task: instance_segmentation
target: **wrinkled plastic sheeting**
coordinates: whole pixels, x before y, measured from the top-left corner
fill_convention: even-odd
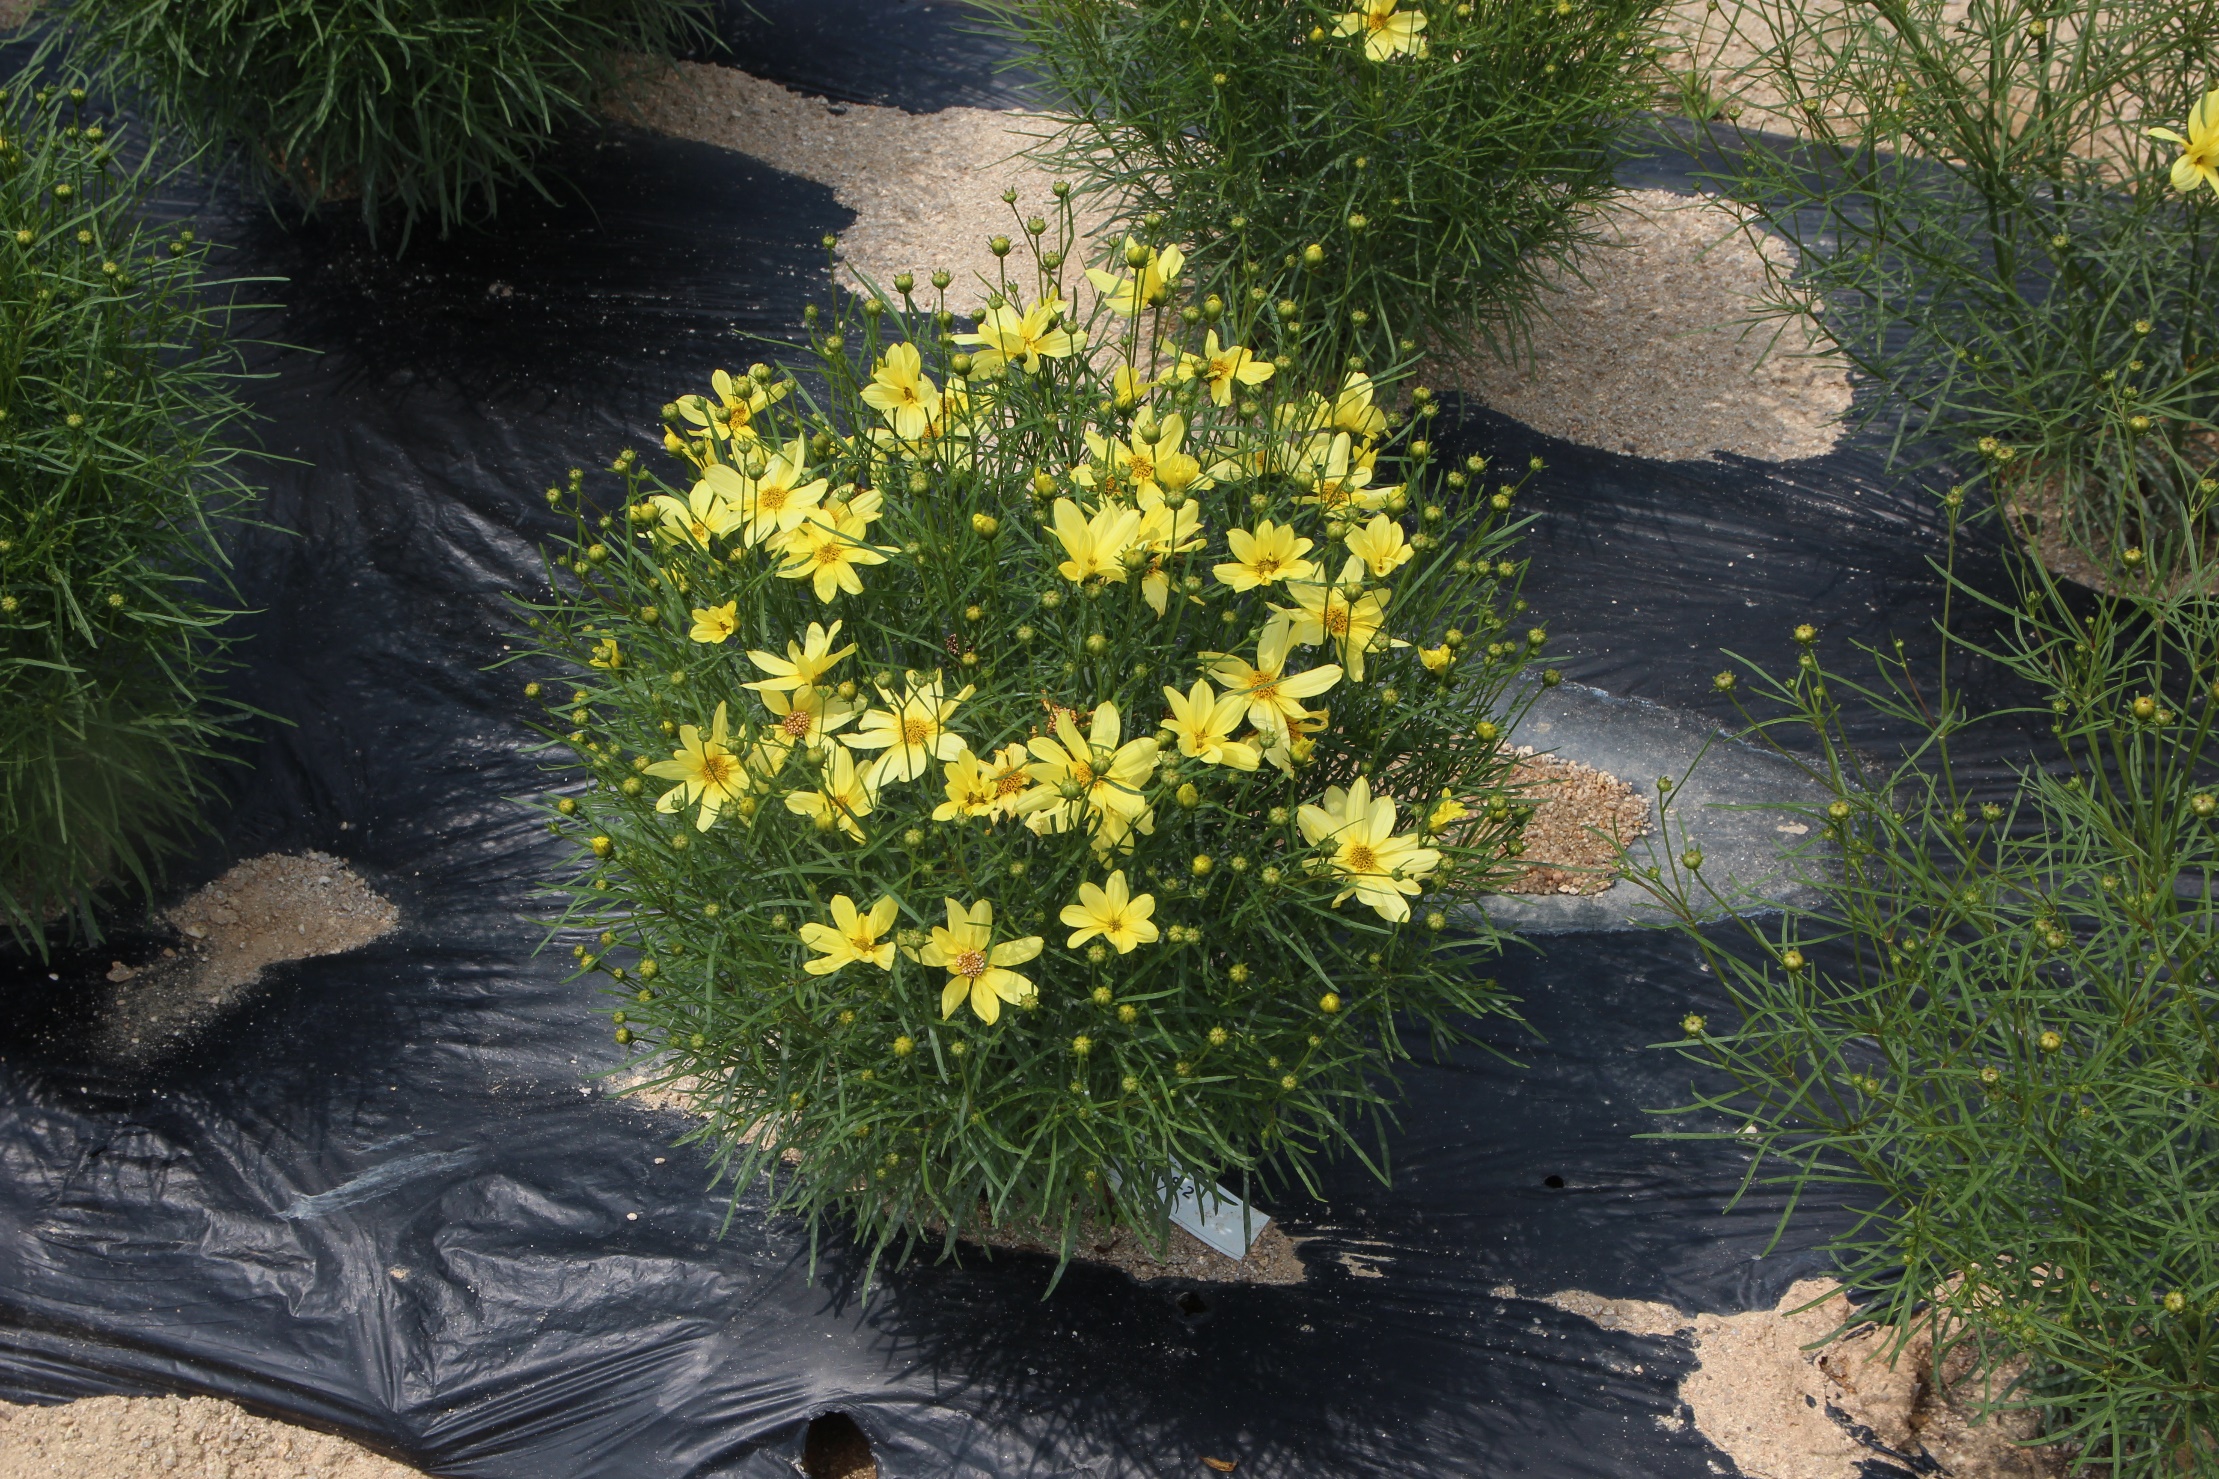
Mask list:
[[[1746,1169],[1733,1143],[1638,1139],[1691,1092],[1686,1065],[1647,1046],[1724,1003],[1685,943],[1643,932],[1567,934],[1512,945],[1494,968],[1531,1026],[1491,1020],[1487,1043],[1407,1070],[1386,1188],[1349,1162],[1328,1170],[1323,1200],[1246,1187],[1299,1243],[1309,1279],[1298,1287],[1145,1286],[1081,1265],[1044,1301],[1050,1263],[1027,1255],[908,1266],[865,1297],[851,1248],[760,1217],[750,1188],[730,1222],[680,1119],[609,1099],[594,1076],[618,1066],[600,996],[531,920],[530,886],[564,857],[511,800],[548,784],[531,749],[506,597],[540,581],[535,545],[557,532],[539,490],[650,439],[661,401],[762,350],[737,334],[791,335],[803,300],[830,290],[812,242],[847,219],[822,188],[704,146],[619,132],[579,153],[560,203],[514,202],[493,231],[380,258],[339,226],[287,234],[224,189],[181,200],[239,273],[287,275],[257,382],[274,529],[247,531],[235,552],[251,618],[236,692],[271,713],[214,844],[179,879],[199,883],[237,857],[317,846],[342,855],[402,908],[401,930],[351,954],[273,968],[263,990],[157,1069],[132,1074],[90,1059],[85,1017],[105,952],[5,969],[0,1002],[0,1396],[45,1401],[98,1392],[204,1391],[351,1436],[440,1474],[482,1476],[783,1475],[814,1413],[851,1411],[891,1476],[1189,1472],[1205,1452],[1257,1475],[1707,1475],[1724,1459],[1675,1419],[1684,1345],[1608,1331],[1494,1290],[1582,1288],[1718,1311],[1767,1306],[1818,1262],[1803,1252],[1836,1214],[1817,1207],[1780,1252],[1764,1256],[1780,1202],[1765,1188],[1723,1210]],[[1547,450],[1533,589],[1578,680],[1695,709],[1718,642],[1770,643],[1811,614],[1875,632],[1932,607],[1932,527],[1859,450],[1804,466],[1671,468],[1567,448],[1477,416],[1495,451]]]

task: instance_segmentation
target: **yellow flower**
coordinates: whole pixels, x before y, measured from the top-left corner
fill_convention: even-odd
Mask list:
[[[1006,968],[1036,959],[1045,945],[1041,937],[1033,936],[992,944],[992,904],[983,899],[967,911],[953,898],[945,899],[948,926],[935,928],[917,957],[924,965],[945,967],[950,977],[942,996],[942,1019],[949,1018],[967,997],[975,1014],[990,1025],[998,1021],[1002,1002],[1021,1004],[1035,996],[1033,985],[1027,977]]]
[[[1026,374],[1036,373],[1045,359],[1070,357],[1078,346],[1071,333],[1060,325],[1070,306],[1057,298],[1043,301],[1023,313],[1013,303],[989,309],[980,321],[979,332],[954,335],[955,343],[981,346],[973,361],[973,373],[983,377],[998,373],[1006,364],[1014,364]]]
[[[874,369],[871,383],[863,388],[862,398],[885,417],[897,437],[909,442],[925,436],[941,413],[941,397],[931,378],[923,373],[918,349],[908,343],[899,343],[892,346]]]
[[[898,902],[890,896],[880,898],[866,915],[860,914],[853,900],[843,893],[832,897],[828,908],[833,923],[806,922],[796,932],[807,947],[822,954],[804,963],[803,970],[814,975],[832,974],[850,963],[870,964],[883,971],[891,971],[895,947],[892,939],[881,939],[893,925],[898,915]]]
[[[712,538],[726,535],[741,522],[740,517],[720,491],[716,482],[706,476],[695,484],[684,502],[669,494],[656,495],[651,501],[658,511],[664,532],[675,540],[691,543],[702,550],[709,550]],[[737,476],[719,464],[710,470]]]
[[[750,650],[748,656],[757,667],[771,676],[741,686],[763,692],[821,686],[829,671],[857,649],[854,643],[833,652],[832,647],[842,628],[841,621],[834,621],[828,630],[814,622],[809,624],[802,643],[789,642],[785,659],[763,650]]]
[[[1247,772],[1258,768],[1260,757],[1257,748],[1228,737],[1249,709],[1249,699],[1238,691],[1218,695],[1207,681],[1199,678],[1187,695],[1167,685],[1163,690],[1173,712],[1163,727],[1174,735],[1181,754]]]
[[[1342,679],[1342,668],[1330,664],[1289,676],[1284,670],[1291,644],[1286,622],[1268,622],[1253,665],[1231,654],[1220,659],[1212,671],[1218,682],[1246,701],[1249,720],[1264,736],[1286,736],[1290,722],[1309,717],[1302,701],[1324,693]]]
[[[784,799],[787,810],[813,819],[828,827],[836,826],[858,842],[866,839],[858,820],[873,810],[876,786],[870,775],[857,769],[850,752],[835,746],[826,757],[819,779],[819,791],[793,792]]]
[[[1195,500],[1187,499],[1174,509],[1161,494],[1151,490],[1140,497],[1141,521],[1134,540],[1137,547],[1150,553],[1150,562],[1140,584],[1145,599],[1159,617],[1166,614],[1172,581],[1163,564],[1166,558],[1200,548],[1204,542],[1201,536],[1201,511]],[[1200,598],[1190,598],[1200,605]]]
[[[1138,404],[1163,382],[1161,378],[1145,379],[1132,365],[1120,363],[1115,369],[1112,378],[1113,402],[1120,407],[1130,407]]]
[[[1228,345],[1221,348],[1215,330],[1206,333],[1204,353],[1199,356],[1189,353],[1182,355],[1178,372],[1183,380],[1205,379],[1212,402],[1221,407],[1230,405],[1237,385],[1259,385],[1273,377],[1276,368],[1270,361],[1259,359],[1241,345]]]
[[[1389,592],[1377,589],[1353,597],[1349,592],[1360,584],[1362,563],[1353,555],[1345,566],[1339,583],[1329,585],[1313,583],[1291,586],[1289,591],[1297,603],[1296,609],[1274,608],[1278,615],[1287,619],[1291,640],[1298,645],[1331,644],[1354,681],[1363,681],[1366,652],[1390,645],[1384,633]]]
[[[1445,644],[1435,648],[1418,648],[1418,654],[1422,664],[1427,671],[1437,673],[1445,671],[1453,664],[1455,657],[1454,650]]]
[[[777,718],[773,732],[788,749],[799,743],[813,749],[823,745],[828,734],[846,725],[859,711],[858,706],[843,702],[826,689],[804,687],[788,691],[766,690],[762,692],[763,701]]]
[[[1383,62],[1404,54],[1420,58],[1428,55],[1428,43],[1421,34],[1428,22],[1422,12],[1397,10],[1397,0],[1365,0],[1364,8],[1341,14],[1334,31],[1335,36],[1363,36],[1366,59],[1376,62]]]
[[[1347,548],[1368,567],[1374,578],[1385,578],[1413,558],[1415,551],[1407,542],[1399,522],[1380,513],[1360,530],[1352,530],[1344,537]]]
[[[602,637],[592,647],[593,656],[588,659],[588,666],[602,669],[615,670],[623,668],[623,660],[618,642],[612,637]]]
[[[1471,809],[1462,802],[1455,799],[1445,787],[1426,820],[1426,830],[1431,833],[1437,833],[1452,823],[1473,815]]]
[[[827,524],[821,512],[784,535],[782,549],[787,562],[777,572],[786,579],[811,579],[819,601],[829,604],[840,591],[859,596],[863,590],[857,566],[885,564],[886,553],[864,542],[868,521],[853,514],[838,518],[836,524]]]
[[[719,368],[711,376],[719,404],[712,408],[705,398],[696,395],[683,398],[678,403],[685,420],[708,429],[720,440],[754,441],[759,437],[752,423],[755,416],[785,395],[789,383],[781,381],[758,385],[750,376],[736,379]]]
[[[995,791],[995,805],[998,816],[1015,816],[1019,801],[1032,782],[1029,773],[1029,753],[1023,744],[1013,742],[994,754],[990,775]]]
[[[789,534],[811,517],[830,485],[822,478],[803,483],[806,472],[806,441],[798,436],[770,459],[759,477],[748,478],[720,465],[709,471],[731,508],[746,522],[740,539],[749,547]]]
[[[1374,384],[1369,375],[1359,371],[1348,373],[1341,390],[1326,413],[1325,427],[1365,440],[1375,438],[1387,429],[1386,414],[1374,405]]]
[[[1121,954],[1130,953],[1137,945],[1158,940],[1160,931],[1151,918],[1156,904],[1151,894],[1130,897],[1126,877],[1121,870],[1111,873],[1105,887],[1086,881],[1080,885],[1077,902],[1065,906],[1060,913],[1061,922],[1074,928],[1066,943],[1074,949],[1099,935]]]
[[[1086,276],[1104,296],[1104,305],[1125,318],[1134,316],[1144,307],[1157,306],[1167,301],[1183,266],[1183,254],[1177,246],[1168,246],[1159,251],[1147,248],[1145,260],[1130,279],[1101,269],[1088,268]],[[1136,252],[1138,245],[1132,237],[1126,237],[1124,251],[1128,257]]]
[[[952,697],[943,698],[941,680],[937,673],[930,679],[907,689],[899,699],[882,687],[878,691],[888,708],[871,710],[864,715],[860,733],[841,737],[844,744],[859,749],[885,750],[872,765],[871,785],[875,788],[889,780],[910,781],[927,773],[932,760],[952,761],[967,748],[965,738],[945,727],[957,708],[975,692],[969,685]]]
[[[711,734],[705,739],[697,726],[689,724],[680,727],[680,746],[671,759],[647,767],[647,774],[681,783],[662,794],[657,810],[670,815],[698,802],[697,830],[708,831],[724,806],[740,799],[753,783],[739,759],[729,747],[726,705],[720,702],[713,717]]]
[[[1000,792],[995,774],[982,763],[977,755],[966,746],[955,758],[944,765],[946,800],[935,808],[932,819],[939,821],[995,816],[1002,811]]]
[[[2182,193],[2192,192],[2201,185],[2208,185],[2219,194],[2219,88],[2215,88],[2194,104],[2187,122],[2188,134],[2185,138],[2169,128],[2150,128],[2147,136],[2183,146],[2172,167],[2171,184]]]
[[[1353,894],[1390,923],[1401,923],[1409,918],[1408,897],[1421,894],[1421,881],[1440,865],[1440,852],[1421,846],[1413,835],[1393,836],[1397,808],[1391,797],[1372,798],[1367,778],[1359,776],[1345,793],[1338,787],[1329,789],[1318,804],[1304,804],[1297,813],[1297,824],[1310,844],[1332,849],[1322,863],[1347,885],[1333,901],[1336,906]]]
[[[1098,850],[1124,843],[1132,831],[1152,832],[1154,815],[1143,794],[1158,765],[1158,743],[1152,736],[1121,743],[1121,718],[1114,704],[1106,701],[1095,708],[1088,733],[1082,736],[1071,711],[1058,709],[1052,737],[1036,737],[1028,745],[1035,762],[1027,767],[1035,787],[1018,798],[1017,809],[1035,833],[1063,832],[1082,822],[1093,829]]]
[[[1121,583],[1127,578],[1123,558],[1139,529],[1140,515],[1134,510],[1105,507],[1088,520],[1072,500],[1059,498],[1054,505],[1053,531],[1070,557],[1057,568],[1069,580],[1082,583],[1091,578],[1109,583]]]
[[[1240,592],[1281,581],[1308,581],[1317,573],[1315,564],[1303,558],[1313,546],[1313,540],[1297,537],[1292,525],[1277,525],[1267,518],[1252,531],[1232,527],[1225,533],[1232,560],[1213,567],[1216,579]]]
[[[719,606],[693,609],[691,613],[694,624],[689,634],[692,640],[699,643],[720,644],[729,639],[737,630],[737,604],[735,600]]]
[[[1382,509],[1398,488],[1370,488],[1371,467],[1369,458],[1353,454],[1351,437],[1343,431],[1314,441],[1293,469],[1295,477],[1311,490],[1298,502],[1322,508],[1329,520],[1338,523],[1352,522],[1358,513]]]

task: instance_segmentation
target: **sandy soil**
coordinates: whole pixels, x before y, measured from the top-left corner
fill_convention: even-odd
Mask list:
[[[1688,1315],[1666,1305],[1566,1289],[1541,1301],[1610,1329],[1653,1337],[1690,1337],[1700,1364],[1679,1389],[1697,1430],[1734,1460],[1743,1473],[1770,1479],[1859,1479],[1860,1465],[1878,1459],[1967,1479],[2061,1479],[2070,1466],[2058,1450],[2017,1446],[2038,1431],[2023,1413],[1976,1423],[1972,1352],[1962,1347],[1945,1362],[1939,1383],[1932,1381],[1932,1344],[1919,1336],[1892,1358],[1882,1333],[1869,1330],[1816,1351],[1803,1349],[1836,1329],[1850,1312],[1850,1304],[1830,1280],[1796,1283],[1772,1310],[1732,1315]],[[1516,1298],[1506,1286],[1495,1293]]]
[[[21,25],[29,19],[37,7],[38,0],[0,0],[0,30],[12,29]]]
[[[1512,771],[1512,785],[1541,798],[1524,832],[1526,871],[1515,880],[1501,886],[1502,893],[1594,895],[1614,886],[1618,882],[1619,846],[1631,842],[1650,829],[1650,802],[1621,779],[1580,763],[1534,753],[1531,747],[1521,747],[1521,759]]]
[[[1448,366],[1458,386],[1545,432],[1593,446],[1668,460],[1705,458],[1720,450],[1774,461],[1816,456],[1832,448],[1850,398],[1846,369],[1805,339],[1773,345],[1771,330],[1744,328],[1765,265],[1733,215],[1719,205],[1656,192],[1637,192],[1610,216],[1615,243],[1596,252],[1584,281],[1565,279],[1534,339],[1535,364],[1520,369],[1469,356]],[[925,115],[806,97],[724,66],[682,63],[670,68],[642,64],[631,89],[611,104],[611,116],[752,155],[778,168],[826,183],[858,219],[838,237],[841,261],[884,287],[897,272],[947,267],[956,277],[951,304],[974,308],[999,275],[985,240],[998,233],[1017,237],[1019,215],[1048,211],[1050,178],[1017,155],[1037,142],[1045,126],[1036,115],[961,108]],[[1019,193],[1015,209],[999,198],[1006,187]]]
[[[381,937],[397,926],[398,911],[333,855],[312,851],[296,855],[268,855],[242,862],[170,910],[165,918],[186,941],[183,949],[164,948],[158,957],[134,961],[116,960],[107,974],[111,994],[101,1010],[97,1044],[104,1056],[126,1061],[153,1059],[181,1045],[250,992],[266,967],[287,961],[341,953]]]
[[[1823,455],[1837,443],[1852,396],[1846,364],[1802,327],[1750,322],[1767,277],[1766,257],[1782,260],[1789,247],[1764,237],[1763,257],[1730,206],[1660,191],[1634,191],[1609,216],[1609,239],[1583,260],[1584,281],[1561,277],[1533,334],[1531,364],[1502,364],[1474,351],[1452,361],[1455,385],[1488,405],[1546,433],[1593,447],[1661,460],[1700,460],[1720,451],[1780,462]]]
[[[930,272],[944,268],[954,276],[948,303],[959,312],[977,310],[1002,275],[987,243],[996,234],[1022,240],[1021,220],[1031,214],[1054,220],[1051,177],[1018,155],[1037,144],[1047,126],[1032,114],[958,107],[926,115],[804,96],[728,67],[683,62],[670,66],[640,63],[633,87],[610,103],[609,115],[667,133],[743,152],[776,168],[823,183],[858,217],[839,237],[840,260],[891,297],[893,277],[903,271],[916,274],[920,301],[928,301]],[[1019,193],[1015,207],[1000,198],[1011,187]]]
[[[340,1438],[255,1416],[215,1397],[171,1397],[153,1398],[98,1397],[47,1407],[0,1404],[0,1479],[412,1479],[418,1472]]]

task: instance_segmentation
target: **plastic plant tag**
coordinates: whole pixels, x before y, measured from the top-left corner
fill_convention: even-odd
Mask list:
[[[1269,1223],[1271,1218],[1251,1208],[1221,1186],[1212,1186],[1207,1193],[1201,1192],[1193,1178],[1182,1174],[1170,1198],[1169,1219],[1211,1248],[1235,1260],[1243,1259]],[[1109,1174],[1113,1189],[1121,1186],[1121,1178],[1114,1171]]]

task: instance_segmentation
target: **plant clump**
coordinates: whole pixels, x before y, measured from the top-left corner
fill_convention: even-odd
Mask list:
[[[1659,0],[1482,0],[1450,4],[1383,0],[1290,6],[1271,0],[999,0],[988,9],[1037,54],[1037,64],[1062,98],[1064,133],[1047,154],[1128,223],[1159,215],[1170,237],[1191,247],[1205,285],[1245,275],[1323,361],[1358,354],[1381,364],[1443,339],[1478,333],[1507,350],[1550,281],[1597,232],[1594,208],[1613,195],[1627,125],[1651,101],[1650,56]]]
[[[2202,596],[2089,604],[2024,560],[2016,600],[1993,608],[2002,631],[1985,650],[2040,696],[2056,754],[1998,777],[1961,759],[1981,726],[2026,715],[1974,716],[1953,681],[1967,649],[1952,647],[1935,673],[1915,671],[1900,648],[1868,652],[1872,678],[1826,660],[1815,628],[1796,629],[1805,654],[1791,678],[1753,683],[1766,712],[1751,730],[1802,765],[1832,796],[1806,814],[1830,855],[1806,882],[1823,903],[1740,923],[1738,939],[1703,925],[1725,898],[1690,867],[1647,873],[1732,1000],[1731,1018],[1687,1014],[1676,1047],[1713,1075],[1692,1109],[1727,1115],[1729,1127],[1681,1134],[1732,1140],[1756,1156],[1748,1184],[1787,1185],[1789,1209],[1818,1198],[1845,1203],[1853,1219],[1828,1241],[1849,1284],[1874,1293],[1852,1322],[1923,1347],[1934,1375],[1974,1367],[1989,1379],[1983,1411],[2037,1419],[2042,1442],[2069,1445],[2087,1471],[2146,1479],[2219,1470],[2219,1113],[2214,874],[2219,868],[2219,806],[2212,782],[2219,711],[2219,612]],[[1871,704],[1920,740],[1892,772],[1870,776],[1850,753],[1844,705]]]
[[[700,1087],[693,1101],[737,1186],[781,1166],[768,1209],[852,1216],[874,1253],[932,1228],[951,1241],[985,1225],[1039,1228],[1064,1249],[1089,1214],[1162,1237],[1169,1183],[1310,1175],[1313,1154],[1363,1148],[1351,1120],[1382,1115],[1411,1031],[1455,1041],[1507,1003],[1479,968],[1498,941],[1465,905],[1509,868],[1528,801],[1510,790],[1510,684],[1547,638],[1521,620],[1512,481],[1477,497],[1475,465],[1438,478],[1420,418],[1393,416],[1361,373],[1307,380],[1295,363],[1251,354],[1252,319],[1208,298],[1188,325],[1175,252],[1136,241],[1081,277],[1041,228],[1015,249],[974,332],[900,276],[891,294],[812,311],[807,375],[757,365],[664,408],[674,482],[621,455],[624,506],[597,514],[578,475],[548,498],[578,520],[530,620],[564,677],[533,682],[558,752],[586,785],[547,804],[550,828],[578,843],[583,869],[565,888],[581,966],[613,983],[617,1040]]]
[[[493,215],[502,192],[518,185],[544,192],[541,158],[561,130],[590,121],[628,54],[662,55],[702,29],[699,0],[369,0],[68,0],[48,47],[59,46],[106,87],[140,100],[159,129],[234,152],[266,187],[311,213],[344,202],[375,232],[398,216],[404,238],[419,220],[431,220],[444,235],[453,225]]]
[[[1796,251],[1772,263],[1771,311],[1819,324],[1886,393],[1867,402],[1922,459],[1980,467],[2013,522],[2055,568],[2098,586],[2152,591],[2185,581],[2209,588],[2219,537],[2219,351],[2211,316],[2219,269],[2219,22],[2209,8],[2114,0],[2071,13],[1990,1],[1883,0],[1846,9],[1752,6],[1742,17],[1761,44],[1756,78],[1805,142],[1795,149],[1746,138],[1720,181]]]
[[[239,356],[223,335],[227,311],[210,299],[205,242],[141,219],[139,208],[158,177],[147,158],[126,166],[109,125],[87,108],[83,88],[19,82],[0,95],[0,470],[0,912],[15,939],[43,952],[54,927],[97,938],[96,902],[110,885],[151,886],[160,858],[196,818],[206,790],[200,767],[231,736],[230,713],[211,688],[225,644],[217,629],[227,615],[218,532],[251,494],[233,466]]]

